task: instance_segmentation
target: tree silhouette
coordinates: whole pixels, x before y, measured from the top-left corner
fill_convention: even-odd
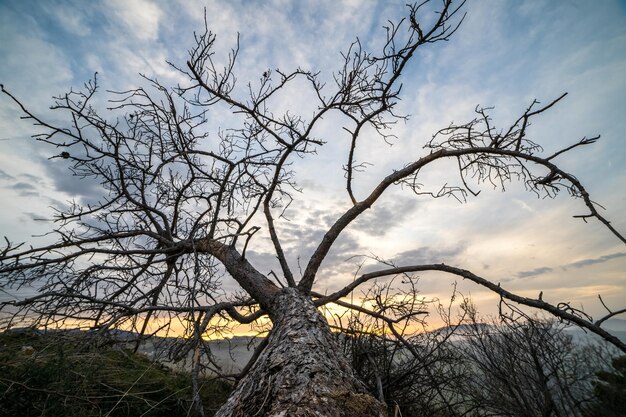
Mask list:
[[[355,173],[363,166],[354,158],[357,147],[367,146],[366,129],[388,139],[394,123],[406,117],[395,113],[401,91],[401,76],[420,47],[449,39],[463,21],[463,3],[444,0],[435,19],[422,19],[426,3],[409,6],[407,19],[389,25],[382,51],[368,53],[358,39],[346,50],[332,85],[321,82],[320,74],[298,68],[294,71],[266,70],[243,97],[235,87],[238,46],[231,50],[225,64],[220,64],[214,52],[216,37],[208,28],[197,34],[186,65],[174,66],[186,79],[186,83],[169,88],[148,77],[149,86],[111,94],[109,113],[93,105],[99,85],[96,77],[79,90],[57,97],[51,111],[65,115],[67,123],[51,122],[32,112],[3,86],[1,91],[16,103],[26,117],[42,130],[33,138],[61,151],[56,157],[71,162],[71,174],[100,184],[104,193],[97,202],[77,203],[56,212],[53,243],[30,247],[8,241],[0,253],[2,288],[37,287],[38,295],[4,304],[2,310],[10,315],[8,324],[25,322],[38,327],[79,322],[101,332],[120,326],[134,328],[142,337],[174,322],[185,322],[193,355],[200,361],[203,335],[221,319],[249,324],[269,317],[272,329],[219,415],[384,415],[384,406],[366,390],[340,352],[319,307],[332,303],[383,319],[391,332],[402,338],[396,328],[422,314],[421,306],[405,297],[404,302],[382,308],[357,306],[343,298],[383,277],[401,276],[412,283],[414,274],[424,271],[438,271],[474,282],[498,294],[504,304],[536,307],[597,334],[626,351],[626,346],[584,314],[565,303],[556,305],[514,294],[494,282],[459,267],[443,264],[392,265],[359,275],[345,287],[328,295],[313,291],[320,267],[343,232],[395,185],[404,185],[418,195],[424,194],[419,184],[421,170],[442,159],[458,162],[459,185],[445,187],[431,197],[453,196],[461,200],[476,194],[467,181],[500,185],[517,179],[531,192],[553,198],[561,189],[582,200],[589,211],[580,218],[598,220],[623,243],[626,239],[604,218],[580,181],[557,164],[570,150],[593,144],[599,137],[585,138],[549,155],[530,136],[529,122],[561,101],[565,94],[543,106],[535,100],[513,124],[501,130],[493,126],[487,109],[477,108],[475,120],[442,128],[426,146],[422,156],[394,169],[363,196],[355,191]],[[327,142],[315,130],[330,114],[340,114],[351,139],[345,158],[345,187],[351,206],[334,220],[298,275],[288,260],[277,224],[298,190],[290,163],[314,153]],[[273,98],[295,83],[306,84],[317,100],[317,110],[308,116],[273,109]],[[261,234],[268,234],[281,272],[262,273],[247,254]],[[232,112],[238,124],[222,129],[215,138],[207,133],[208,113],[222,109]],[[237,292],[225,294],[224,281],[236,281]],[[414,295],[414,286],[399,288],[408,296]]]

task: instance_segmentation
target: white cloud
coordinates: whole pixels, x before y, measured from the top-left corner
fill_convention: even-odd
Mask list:
[[[111,7],[114,14],[125,29],[124,34],[132,35],[142,41],[153,41],[157,40],[159,33],[159,26],[162,12],[157,3],[146,0],[112,0],[106,4]]]
[[[58,21],[64,30],[76,36],[83,36],[88,35],[91,31],[91,29],[85,18],[84,11],[80,4],[69,5],[50,2],[42,3],[43,9],[48,13],[54,16]]]
[[[1,25],[5,25],[3,31],[3,41],[0,45],[0,54],[3,58],[0,68],[0,77],[5,85],[13,91],[24,95],[28,94],[31,100],[49,98],[51,91],[58,93],[59,86],[69,87],[72,77],[72,73],[69,63],[69,59],[60,48],[45,40],[38,32],[36,27],[19,29],[13,24],[7,22],[8,19],[0,18]]]

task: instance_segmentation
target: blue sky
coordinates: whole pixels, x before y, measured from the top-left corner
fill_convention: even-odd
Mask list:
[[[425,47],[416,57],[404,77],[401,111],[412,116],[407,123],[396,126],[393,147],[373,137],[357,154],[357,159],[374,165],[357,177],[356,194],[363,196],[381,177],[426,153],[422,147],[437,130],[453,122],[469,122],[477,105],[495,107],[492,112],[495,125],[504,127],[515,120],[535,98],[545,103],[568,91],[566,100],[537,120],[530,129],[534,139],[549,152],[586,136],[603,135],[597,144],[570,154],[560,162],[586,185],[595,200],[607,208],[605,214],[619,230],[626,231],[626,13],[625,2],[475,0],[466,4],[467,20],[449,42]],[[0,82],[33,109],[45,112],[53,96],[85,83],[97,70],[102,89],[121,90],[141,84],[138,73],[156,77],[165,85],[183,80],[165,61],[183,65],[195,30],[202,30],[204,5],[209,26],[218,36],[217,56],[225,56],[240,32],[241,50],[237,73],[242,97],[248,80],[257,81],[265,70],[303,68],[321,72],[328,80],[339,67],[340,55],[358,35],[366,48],[375,48],[384,38],[383,24],[406,14],[405,1],[150,1],[146,0],[70,1],[1,0],[0,9]],[[544,291],[544,299],[553,302],[569,301],[596,316],[602,312],[596,296],[600,293],[610,307],[622,307],[626,298],[626,248],[599,225],[571,218],[586,211],[582,203],[562,195],[554,200],[539,199],[516,184],[509,184],[505,193],[483,185],[481,194],[462,205],[452,199],[430,200],[396,187],[346,233],[323,266],[317,288],[334,290],[352,278],[355,255],[373,254],[399,263],[440,262],[461,266],[529,297]],[[0,233],[15,241],[33,240],[29,236],[44,233],[51,225],[39,220],[50,215],[49,206],[59,206],[73,198],[86,201],[98,195],[97,187],[69,177],[61,163],[46,159],[56,152],[27,138],[33,131],[6,97],[0,98]],[[341,168],[345,162],[348,142],[336,119],[330,119],[318,133],[329,142],[314,157],[294,164],[302,191],[279,226],[291,263],[310,254],[332,220],[349,206]],[[422,172],[421,182],[431,191],[459,179],[442,163]],[[453,279],[442,275],[424,275],[421,281],[424,296],[448,297]],[[310,95],[303,87],[287,91],[275,106],[306,113]],[[460,289],[475,300],[481,311],[492,312],[495,298],[476,286],[461,282]],[[260,237],[254,253],[264,272],[274,268],[266,240]],[[215,126],[231,121],[227,107],[215,114]]]

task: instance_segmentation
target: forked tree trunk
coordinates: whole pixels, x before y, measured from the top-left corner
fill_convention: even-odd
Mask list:
[[[220,417],[284,416],[373,417],[387,416],[384,406],[367,392],[365,385],[358,380],[330,331],[328,324],[312,303],[311,299],[300,294],[296,289],[289,288],[282,291],[273,304],[272,313],[273,328],[268,337],[268,344],[246,377],[242,379],[229,399],[216,415]]]

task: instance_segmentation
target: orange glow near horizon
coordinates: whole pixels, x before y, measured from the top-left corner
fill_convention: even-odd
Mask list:
[[[234,321],[229,321],[217,315],[210,322],[202,338],[207,341],[225,339],[240,336],[265,336],[271,328],[271,322],[268,316],[263,316],[251,324],[240,324]],[[191,337],[193,323],[186,316],[152,316],[145,329],[145,334],[160,337],[186,338]],[[339,327],[346,328],[352,310],[347,307],[331,303],[319,309],[331,326],[331,331],[336,332],[340,331]],[[56,330],[67,330],[76,329],[87,331],[93,328],[93,322],[89,320],[81,320],[73,318],[60,318],[49,320],[35,327],[39,329]],[[111,328],[122,331],[139,333],[144,325],[145,315],[130,318],[117,324]],[[438,317],[435,315],[428,315],[430,326],[425,327],[416,323],[406,328],[407,332],[412,334],[439,327],[444,324],[441,320],[430,320]],[[33,324],[24,320],[19,322],[13,322],[11,328],[29,327]],[[358,304],[366,308],[373,309],[372,303],[361,303],[359,300]]]

